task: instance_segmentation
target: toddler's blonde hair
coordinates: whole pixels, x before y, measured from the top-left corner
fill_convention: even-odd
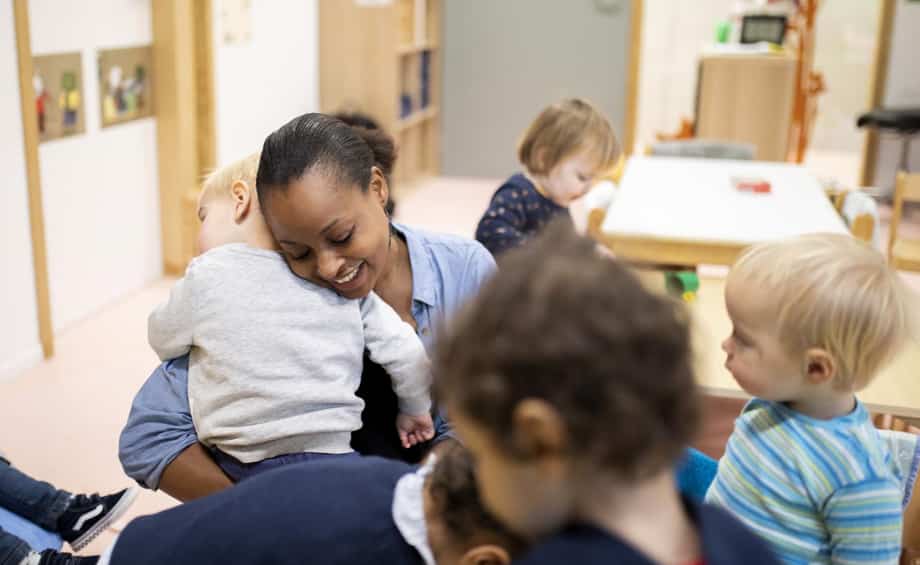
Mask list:
[[[256,178],[261,154],[257,152],[213,171],[204,179],[201,197],[213,193],[217,195],[229,195],[234,182],[241,181],[247,184],[251,190],[256,191]]]
[[[748,249],[732,267],[727,284],[749,286],[757,291],[761,312],[773,318],[778,339],[790,355],[802,355],[808,348],[817,347],[826,350],[837,362],[837,374],[834,385],[839,388],[862,389],[872,380],[880,368],[891,359],[915,328],[911,295],[895,270],[889,267],[883,255],[865,243],[848,235],[836,234],[814,234],[755,245]]]
[[[621,150],[612,126],[604,115],[588,101],[576,97],[560,101],[544,109],[526,130],[518,147],[518,159],[528,172],[539,175],[546,175],[560,162],[581,150],[588,150],[596,160],[598,173],[612,167],[620,156]]]

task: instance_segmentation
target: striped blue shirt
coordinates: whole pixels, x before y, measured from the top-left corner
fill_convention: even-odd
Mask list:
[[[707,494],[706,501],[726,508],[769,542],[782,561],[791,564],[829,563],[897,563],[901,549],[902,489],[893,468],[890,454],[861,403],[848,415],[830,420],[817,420],[798,413],[779,403],[754,398],[746,406],[737,421],[714,482]]]

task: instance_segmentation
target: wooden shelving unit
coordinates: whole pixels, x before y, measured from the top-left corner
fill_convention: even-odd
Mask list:
[[[437,107],[431,107],[414,112],[405,118],[399,120],[395,127],[395,132],[400,133],[415,127],[426,122],[437,118],[439,114]]]
[[[363,2],[352,0],[320,0],[320,107],[322,112],[359,111],[375,118],[398,142],[399,156],[394,174],[396,190],[420,178],[438,174],[440,170],[441,123],[439,110],[441,95],[441,20],[442,0],[396,0],[386,3]]]
[[[430,50],[435,50],[439,48],[439,44],[428,42],[420,44],[409,44],[401,45],[397,50],[397,54],[401,56],[418,54],[423,51]]]

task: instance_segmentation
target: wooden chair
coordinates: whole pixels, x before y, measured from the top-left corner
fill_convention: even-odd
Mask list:
[[[909,448],[910,441],[906,439],[912,436],[920,435],[920,429],[913,424],[887,414],[876,414],[873,418],[873,422],[879,430],[879,435],[883,442],[887,444],[894,463],[899,469],[905,490],[905,494],[911,492],[909,504],[903,509],[902,554],[899,563],[903,565],[920,565],[920,490],[917,485],[918,481],[911,474],[915,469],[918,447]]]
[[[907,270],[920,271],[920,240],[899,237],[898,231],[902,217],[905,202],[920,202],[920,173],[910,173],[902,171],[898,173],[896,182],[888,245],[888,253],[889,261],[894,268]]]
[[[689,140],[663,141],[656,142],[647,147],[647,154],[653,156],[698,158],[707,159],[754,160],[755,154],[755,146],[749,143],[703,139],[691,139]]]
[[[854,192],[849,190],[839,190],[829,194],[836,210],[844,219],[848,226],[852,235],[856,238],[869,243],[873,243],[873,239],[875,235],[875,217],[869,213],[858,214],[853,217],[848,217],[844,212],[844,205],[847,199]]]
[[[588,211],[587,224],[587,234],[598,241],[602,241],[603,234],[601,230],[601,226],[606,215],[606,210],[601,208],[593,208]]]

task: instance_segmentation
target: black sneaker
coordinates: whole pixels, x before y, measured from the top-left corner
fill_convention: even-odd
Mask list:
[[[96,565],[99,558],[98,556],[87,556],[83,557],[73,555],[69,553],[63,553],[49,549],[42,552],[40,555],[39,565]]]
[[[68,507],[58,520],[58,532],[69,544],[74,551],[78,551],[87,545],[130,507],[138,493],[138,487],[132,487],[104,497],[97,494],[87,495],[75,495],[71,501]]]

